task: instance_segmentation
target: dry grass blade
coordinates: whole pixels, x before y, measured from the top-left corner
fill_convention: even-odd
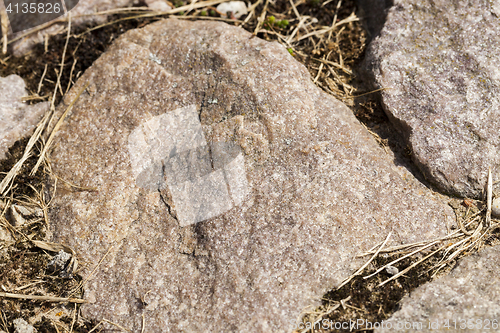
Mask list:
[[[339,22],[333,26],[326,29],[318,30],[304,35],[297,39],[296,41],[300,41],[309,38],[309,37],[318,36],[328,33],[332,31],[337,27],[351,22],[359,21],[359,18],[355,15],[354,11],[349,17]]]
[[[16,236],[17,231],[15,229],[5,218],[2,213],[2,215],[0,215],[0,226],[4,228],[9,231],[11,235],[16,241],[18,240]]]
[[[486,214],[485,227],[488,228],[491,226],[491,221],[492,201],[492,189],[493,183],[492,179],[491,166],[488,170],[487,192],[487,210]]]
[[[200,16],[197,15],[185,15],[181,16],[178,16],[177,19],[183,19],[190,20],[188,19],[204,20],[219,21],[231,23],[242,23],[242,21],[240,20],[227,18],[221,17]]]
[[[112,245],[107,251],[104,255],[100,260],[96,266],[88,276],[81,282],[79,284],[71,294],[75,294],[78,290],[84,287],[85,285],[93,276],[102,263],[114,246]]]
[[[51,302],[65,302],[82,304],[85,303],[85,300],[76,298],[65,298],[48,296],[28,295],[16,294],[10,293],[0,292],[0,297],[9,298],[19,299],[32,300],[37,300]]]
[[[2,43],[2,53],[5,54],[7,53],[8,39],[8,31],[9,23],[8,16],[5,9],[4,5],[1,1],[0,4],[0,19],[1,23]]]
[[[386,88],[382,88],[370,91],[362,94],[349,96],[345,98],[356,98],[371,94],[381,91],[389,89],[393,89],[390,87],[384,87]]]
[[[78,266],[78,262],[76,258],[76,254],[73,249],[69,247],[62,244],[42,241],[32,240],[32,243],[36,246],[42,249],[53,252],[58,252],[62,250],[63,251],[69,254],[71,254],[71,258],[67,269],[69,273],[73,274],[76,270]]]
[[[414,263],[390,278],[384,281],[377,286],[380,287],[391,281],[396,279],[426,260],[434,255],[446,247],[446,245],[444,245],[432,252],[423,258]]]
[[[84,187],[78,186],[54,174],[50,174],[54,177],[55,177],[56,181],[59,180],[71,187],[83,191],[91,191],[96,192],[99,190],[96,188]]]
[[[269,0],[266,0],[263,11],[262,12],[258,19],[257,25],[254,31],[254,34],[258,34],[256,33],[259,32],[264,22],[265,17],[266,15],[269,2]]]
[[[374,276],[379,273],[384,269],[389,266],[391,266],[400,261],[408,257],[410,257],[417,253],[418,253],[438,243],[438,241],[436,241],[428,244],[418,249],[391,262],[383,266],[378,269],[373,273],[362,278],[367,279]]]
[[[341,302],[333,302],[334,304],[330,304],[326,306],[322,306],[317,309],[312,311],[308,311],[309,308],[314,308],[314,306],[309,305],[304,308],[301,312],[297,319],[297,323],[305,319],[309,323],[314,323],[308,327],[307,327],[299,331],[301,333],[306,333],[312,330],[314,333],[314,327],[316,327],[319,322],[325,317],[329,315],[341,306],[344,307],[346,302],[347,302],[351,299],[351,295],[346,298],[339,301]],[[330,300],[326,300],[330,302]]]
[[[35,281],[35,282],[12,289],[11,291],[19,291],[33,286],[36,285],[46,282],[42,280],[38,280],[40,281]]]
[[[421,247],[427,245],[431,243],[439,242],[451,239],[460,237],[462,235],[458,232],[460,231],[456,231],[452,233],[443,237],[438,238],[426,241],[422,241],[408,244],[401,245],[389,247],[384,249],[379,252],[381,253],[391,253],[399,251],[408,250],[417,247]],[[372,249],[364,253],[358,255],[357,257],[361,257],[373,254],[374,253],[374,249]]]
[[[91,329],[88,333],[92,333],[93,332],[100,326],[104,323],[107,323],[116,327],[117,327],[122,330],[128,332],[132,332],[132,331],[125,328],[120,325],[110,321],[106,319],[104,319],[100,321],[95,327]]]
[[[47,73],[48,64],[45,64],[45,69],[43,70],[42,77],[40,80],[40,82],[38,84],[38,88],[36,92],[38,94],[40,94],[40,90],[42,89],[43,81],[44,78]]]
[[[336,7],[335,12],[334,18],[333,18],[332,22],[331,29],[328,36],[328,40],[331,39],[331,38],[335,25],[336,20],[337,22],[338,12],[341,6],[342,2],[342,0],[339,0]]]
[[[4,178],[0,184],[0,195],[5,195],[11,187],[14,180],[16,176],[21,169],[25,161],[31,156],[33,147],[40,137],[43,130],[44,130],[48,120],[50,116],[50,112],[46,112],[44,116],[38,125],[30,139],[26,147],[23,155],[21,159],[15,164]]]
[[[327,60],[315,58],[312,58],[312,60],[318,61],[318,62],[333,66],[334,67],[335,67],[342,70],[343,71],[347,74],[352,75],[353,73],[351,70],[335,62]]]
[[[372,257],[361,267],[354,273],[348,278],[341,283],[337,288],[337,290],[341,288],[358,275],[375,259],[383,248],[384,248],[392,234],[392,232],[389,232],[389,233],[385,240]]]
[[[316,84],[322,72],[324,65],[325,64],[321,63],[317,73],[317,75],[313,81]]]
[[[5,319],[5,315],[3,311],[3,309],[0,314],[0,318],[2,322],[3,327],[5,332],[8,332],[7,324]]]
[[[258,5],[260,5],[260,3],[264,0],[259,0],[256,2],[248,8],[248,11],[249,13],[245,19],[240,25],[241,26],[245,25],[246,23],[250,21],[250,20],[255,14],[255,10]]]

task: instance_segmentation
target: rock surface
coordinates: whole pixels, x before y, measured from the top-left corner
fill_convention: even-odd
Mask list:
[[[36,126],[43,116],[44,112],[49,108],[49,102],[40,103],[30,106],[21,101],[21,98],[28,96],[25,83],[23,79],[16,75],[11,75],[6,77],[0,77],[0,160],[5,159],[9,148],[18,140],[32,133]]]
[[[360,266],[353,256],[381,241],[392,231],[396,242],[409,242],[444,234],[445,226],[455,220],[453,213],[440,197],[402,177],[385,153],[347,107],[315,86],[304,66],[295,61],[281,45],[260,40],[242,29],[215,22],[191,22],[172,19],[161,21],[125,34],[85,72],[64,100],[68,105],[84,85],[89,84],[58,132],[51,158],[53,172],[71,183],[97,191],[81,191],[59,185],[50,212],[52,239],[72,247],[88,265],[82,273],[87,276],[102,257],[110,251],[87,285],[82,313],[87,317],[108,319],[136,332],[141,330],[143,314],[147,332],[282,332],[290,330],[303,307],[314,304],[328,291]]]
[[[403,299],[401,309],[392,315],[386,324],[391,323],[392,329],[387,328],[378,330],[375,332],[392,332],[396,331],[413,332],[447,332],[456,331],[479,332],[497,332],[500,328],[500,279],[498,273],[500,269],[500,246],[485,248],[480,252],[461,259],[458,265],[449,275],[419,287],[408,296]],[[421,323],[424,329],[412,328],[396,329],[399,322],[401,327],[404,323]],[[429,323],[433,323],[433,329],[429,329]]]
[[[500,137],[497,132],[500,127],[500,71],[497,65],[500,61],[498,50],[500,46],[500,2],[487,0],[457,1],[408,1],[396,0],[388,15],[387,20],[378,38],[370,45],[366,61],[375,78],[378,87],[387,88],[382,93],[384,107],[392,122],[398,126],[411,147],[414,161],[429,180],[433,182],[443,191],[460,196],[479,198],[486,182],[488,169],[491,165],[494,176],[500,172]]]

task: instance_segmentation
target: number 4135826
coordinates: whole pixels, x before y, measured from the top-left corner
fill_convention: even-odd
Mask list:
[[[457,320],[445,320],[443,327],[449,329],[471,329],[494,330],[498,330],[499,326],[498,320],[494,319],[495,320],[485,319],[467,319],[469,320],[463,319]]]
[[[27,14],[29,13],[34,14],[36,13],[41,14],[46,13],[44,14],[61,13],[62,8],[60,3],[51,4],[53,3],[17,3],[13,5],[11,4],[7,5],[6,12],[9,14],[13,13],[17,14],[20,13]]]

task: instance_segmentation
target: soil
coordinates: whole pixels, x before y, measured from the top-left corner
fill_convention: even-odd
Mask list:
[[[381,106],[379,93],[371,93],[361,78],[356,72],[363,60],[368,35],[361,20],[348,23],[340,30],[335,30],[330,39],[305,38],[289,50],[295,58],[307,66],[313,79],[317,77],[317,85],[347,104],[359,120],[377,136],[380,144],[388,148],[398,164],[405,166],[420,180],[425,182],[411,162],[411,154],[394,134],[394,130]],[[340,301],[343,305],[323,318],[335,322],[363,319],[374,322],[386,319],[397,309],[401,298],[423,283],[431,280],[431,268],[437,259],[431,259],[417,270],[413,270],[404,276],[381,287],[376,287],[380,282],[388,278],[388,274],[382,273],[370,279],[355,278],[339,290],[332,290],[324,296],[323,310]],[[21,289],[23,294],[48,295],[67,297],[72,294],[82,278],[75,274],[70,280],[48,273],[45,268],[54,254],[39,249],[23,237],[18,237],[11,245],[0,245],[0,286],[12,290],[36,282],[38,284]],[[66,34],[50,37],[47,50],[44,45],[37,45],[27,56],[19,58],[8,56],[0,57],[0,76],[17,74],[24,78],[30,95],[35,96],[31,103],[48,100],[54,90],[66,38]],[[89,27],[80,27],[73,30],[69,39],[61,85],[65,91],[109,46],[117,37],[128,30],[143,26],[158,19],[152,17],[125,20],[88,32]],[[14,332],[12,321],[16,318],[39,318],[34,327],[40,332],[53,332],[60,331],[89,332],[97,323],[79,318],[74,303],[56,303],[0,298],[0,330]],[[285,35],[297,27],[298,20],[289,1],[278,0],[268,4],[266,18],[257,36],[264,39],[282,41],[277,34]],[[307,15],[317,19],[315,26],[331,26],[335,16],[338,22],[357,12],[354,0],[343,0],[339,8],[337,0],[330,1],[306,0],[295,7],[301,16]],[[45,190],[42,185],[47,174],[42,169],[33,176],[28,175],[38,156],[32,156],[26,163],[16,181],[15,187],[4,200],[16,200],[37,199]],[[0,161],[0,172],[8,172],[23,154],[28,139],[19,140],[10,150],[7,160]],[[18,229],[29,238],[43,240],[46,236],[46,226],[43,220]],[[345,70],[335,68],[335,74],[325,68],[318,74],[321,62],[316,59],[342,63],[345,69],[352,70],[354,74],[347,74]],[[386,255],[378,257],[363,273],[364,277],[395,258]],[[255,17],[259,17],[265,6],[263,1],[256,9],[254,17],[242,27],[253,33],[258,23]],[[215,8],[209,7],[189,14],[220,17]],[[414,262],[417,258],[409,258],[402,261],[397,268],[401,270]],[[109,21],[120,20],[125,15],[113,15]],[[184,1],[176,0],[173,5],[177,7],[184,5]],[[38,86],[45,70],[46,75],[39,91]],[[328,330],[312,329],[311,332],[327,332]],[[62,99],[59,92],[56,98],[56,104]],[[359,98],[354,96],[369,93]],[[73,71],[68,70],[74,65]]]

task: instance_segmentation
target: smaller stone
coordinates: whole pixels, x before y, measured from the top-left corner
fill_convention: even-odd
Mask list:
[[[68,263],[71,258],[71,254],[66,253],[62,250],[60,250],[58,254],[52,258],[52,260],[48,263],[47,268],[48,275],[49,274],[53,274],[57,272],[59,272],[59,276],[63,278],[67,278],[70,277],[71,273],[68,274],[67,269]]]
[[[165,1],[159,0],[146,0],[145,2],[148,7],[153,10],[160,11],[168,11],[172,9]]]
[[[12,236],[11,232],[10,232],[5,228],[2,226],[0,226],[0,245],[1,243],[3,247],[6,244],[15,242],[15,240]]]
[[[20,212],[16,209],[15,205],[13,205],[13,207],[12,205],[8,211],[7,218],[7,219],[10,223],[12,225],[15,227],[18,227],[24,224],[25,224],[26,220]]]
[[[492,206],[492,212],[491,212],[493,217],[495,217],[500,218],[500,197],[497,197],[493,199]]]
[[[33,326],[29,324],[22,318],[18,318],[13,321],[15,331],[13,332],[18,333],[34,333],[38,331],[33,327]]]
[[[12,146],[16,141],[32,133],[38,123],[49,106],[48,102],[39,103],[34,105],[28,105],[22,102],[21,98],[28,95],[25,84],[22,78],[16,75],[11,75],[6,77],[0,77],[0,124],[2,124],[0,127],[0,160],[5,159],[8,148]]]
[[[246,15],[248,12],[246,5],[243,1],[230,1],[223,3],[219,4],[216,8],[223,16],[227,16],[227,13],[230,12],[232,13],[233,17],[237,19],[244,15]]]
[[[385,270],[389,275],[393,276],[399,273],[399,269],[393,266],[387,266]]]

